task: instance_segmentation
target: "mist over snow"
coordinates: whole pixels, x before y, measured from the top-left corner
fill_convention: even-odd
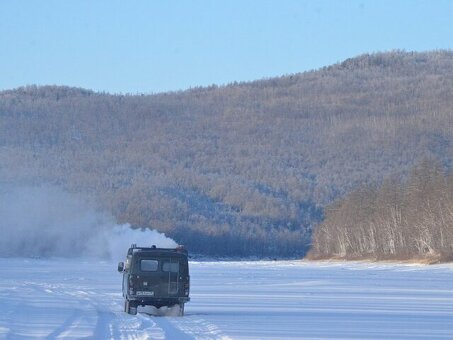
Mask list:
[[[97,236],[90,239],[89,248],[93,255],[107,257],[116,260],[121,260],[125,258],[127,250],[131,244],[136,244],[139,246],[150,246],[155,245],[162,248],[173,248],[177,246],[177,244],[174,240],[155,230],[145,229],[132,229],[128,223],[124,225],[117,225],[112,228],[103,228]]]
[[[0,257],[95,257],[118,260],[124,258],[128,247],[133,243],[142,246],[175,247],[177,242],[154,230],[148,230],[132,229],[129,224],[118,225],[112,216],[104,212],[98,211],[89,201],[80,196],[68,193],[56,187],[45,186],[27,187],[23,186],[17,187],[10,186],[0,188]]]

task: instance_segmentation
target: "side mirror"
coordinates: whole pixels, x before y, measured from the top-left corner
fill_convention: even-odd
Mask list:
[[[123,272],[124,270],[124,264],[123,262],[119,262],[118,265],[118,272]]]

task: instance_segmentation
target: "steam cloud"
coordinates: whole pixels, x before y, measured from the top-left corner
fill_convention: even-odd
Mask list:
[[[124,258],[128,247],[133,243],[142,246],[174,247],[177,245],[173,240],[154,230],[148,230],[132,229],[129,224],[119,225],[115,223],[113,217],[96,210],[85,200],[54,187],[9,187],[0,189],[0,257],[95,257],[108,258],[116,260]]]

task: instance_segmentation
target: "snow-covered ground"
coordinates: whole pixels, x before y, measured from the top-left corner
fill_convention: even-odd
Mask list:
[[[352,263],[266,262],[191,262],[191,302],[186,304],[186,317],[154,316],[141,312],[136,317],[122,313],[121,275],[116,273],[116,263],[80,260],[0,259],[0,338],[15,339],[40,338],[155,339],[271,339],[336,338],[417,339],[453,339],[453,265],[424,266]]]

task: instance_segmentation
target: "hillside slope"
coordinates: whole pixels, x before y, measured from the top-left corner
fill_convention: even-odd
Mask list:
[[[207,254],[293,256],[303,255],[310,240],[310,227],[322,219],[322,208],[359,185],[380,181],[391,176],[396,179],[405,177],[413,164],[426,157],[437,157],[449,168],[453,160],[453,53],[448,51],[413,53],[396,51],[360,56],[319,70],[272,79],[151,95],[112,95],[74,88],[50,86],[41,87],[31,86],[0,92],[0,181],[4,183],[50,184],[96,196],[102,207],[112,212],[120,222],[129,222],[137,226],[157,228],[195,251]]]

